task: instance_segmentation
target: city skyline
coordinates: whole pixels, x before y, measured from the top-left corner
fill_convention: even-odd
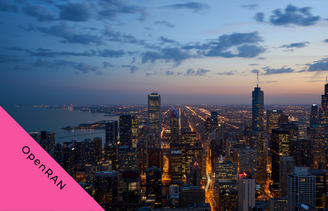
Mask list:
[[[327,29],[328,23],[325,9],[328,3],[324,1],[309,2],[305,1],[240,1],[219,3],[215,1],[190,2],[186,0],[158,2],[145,0],[139,1],[77,1],[71,2],[53,1],[13,2],[5,0],[0,3],[1,22],[3,44],[0,47],[0,87],[3,91],[1,97],[0,105],[21,104],[147,104],[147,95],[153,91],[162,95],[162,104],[251,104],[250,92],[256,85],[256,72],[259,72],[259,85],[265,94],[264,104],[320,104],[320,96],[323,92],[328,64],[325,48],[328,43]]]

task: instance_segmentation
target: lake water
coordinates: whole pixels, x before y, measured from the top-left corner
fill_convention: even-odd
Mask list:
[[[55,132],[55,137],[56,143],[66,141],[70,141],[75,138],[78,141],[82,141],[85,139],[92,139],[96,137],[101,137],[104,144],[105,138],[105,130],[79,130],[69,131],[61,130],[61,127],[72,126],[77,126],[82,123],[93,123],[102,120],[119,120],[119,116],[106,116],[102,113],[94,113],[84,112],[76,110],[60,109],[55,108],[33,107],[3,107],[12,118],[16,120],[25,131],[30,132],[39,132],[43,130]]]

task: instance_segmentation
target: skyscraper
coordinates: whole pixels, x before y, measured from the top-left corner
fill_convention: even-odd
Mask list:
[[[130,114],[126,114],[128,115],[120,115],[119,120],[119,126],[120,142],[119,146],[128,146],[132,147],[132,115]]]
[[[107,172],[101,171],[103,172],[97,172],[95,175],[95,180],[94,184],[95,190],[95,194],[94,198],[100,205],[103,203],[111,203],[118,200],[118,172]]]
[[[267,110],[267,134],[270,135],[272,134],[272,129],[278,128],[278,122],[279,118],[282,114],[282,110]]]
[[[248,211],[250,206],[253,207],[255,206],[255,180],[253,176],[249,173],[248,172],[244,172],[239,174],[238,185],[238,211]]]
[[[295,163],[294,159],[290,156],[284,156],[280,158],[280,163],[279,161],[280,166],[279,177],[280,195],[281,196],[286,196],[287,194],[287,176],[294,171]]]
[[[109,121],[105,123],[105,131],[106,139],[105,143],[108,144],[115,144],[116,146],[118,139],[118,122],[116,121]]]
[[[170,118],[170,127],[171,135],[171,139],[170,143],[177,144],[181,144],[180,138],[179,135],[179,115],[175,108],[174,107],[171,111]]]
[[[148,134],[149,140],[148,145],[151,149],[153,147],[157,148],[161,147],[161,97],[158,93],[151,93],[148,97],[148,125],[149,123],[148,130]]]
[[[139,135],[139,128],[138,119],[134,116],[132,116],[132,143],[131,147],[133,148],[137,148],[137,146]]]
[[[313,104],[311,107],[310,123],[310,126],[315,125],[319,122],[317,122],[318,120],[318,108],[317,104]]]
[[[311,153],[313,157],[312,166],[314,168],[318,168],[319,162],[324,162],[325,164],[325,127],[322,125],[312,125],[310,129],[311,149]]]
[[[152,167],[147,169],[146,174],[146,190],[147,200],[152,201],[153,201],[158,204],[161,204],[162,198],[162,173],[161,169],[154,166]]]
[[[328,128],[328,84],[326,80],[324,95],[322,95],[321,102],[321,106],[319,110],[319,123],[327,128]]]
[[[257,85],[252,93],[252,130],[255,131],[264,131],[264,97],[263,90],[262,92],[259,86],[258,88],[258,82]]]
[[[242,172],[247,171],[256,178],[256,165],[257,151],[248,147],[247,147],[239,151],[239,172]]]

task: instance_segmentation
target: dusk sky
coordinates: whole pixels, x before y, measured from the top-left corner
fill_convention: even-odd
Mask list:
[[[328,69],[328,1],[324,0],[307,1],[303,0],[278,1],[262,0],[209,1],[161,0],[85,0],[81,1],[49,0],[30,1],[18,0],[0,0],[0,25],[1,29],[0,62],[0,105],[19,104],[147,104],[147,95],[154,91],[162,95],[162,104],[251,104],[251,93],[256,85],[256,74],[259,70],[259,85],[264,92],[264,104],[305,104],[320,103],[320,98],[323,93]]]

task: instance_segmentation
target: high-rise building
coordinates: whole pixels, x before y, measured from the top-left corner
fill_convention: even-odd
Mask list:
[[[264,95],[262,90],[261,92],[260,86],[259,88],[257,83],[257,86],[252,93],[252,130],[255,131],[264,131]]]
[[[322,95],[321,102],[321,106],[319,110],[319,121],[318,123],[325,126],[327,129],[328,127],[328,83],[326,82],[324,90],[324,95]]]
[[[194,147],[196,144],[196,132],[182,132],[182,144],[186,144],[188,147],[188,145]]]
[[[114,144],[116,145],[118,141],[118,122],[116,121],[109,121],[105,123],[105,131],[106,139],[105,143],[108,144]]]
[[[269,201],[269,211],[287,211],[288,209],[288,205],[287,198],[270,198]]]
[[[98,162],[102,161],[102,138],[100,137],[96,137],[92,140],[95,142],[95,161]]]
[[[151,166],[155,166],[162,169],[162,157],[163,157],[161,148],[149,148],[148,151],[148,168],[153,167]]]
[[[310,174],[308,171],[307,167],[295,167],[295,168],[294,172],[287,176],[287,184],[288,210],[290,211],[294,211],[295,209],[295,204],[298,203],[308,203],[315,207],[316,197],[316,195],[315,176]]]
[[[65,146],[63,150],[64,165],[63,167],[70,176],[75,179],[76,175],[76,171],[75,154],[75,149],[73,145],[68,145],[70,146]]]
[[[294,171],[295,163],[294,159],[290,156],[284,156],[280,158],[279,165],[280,170],[279,171],[279,180],[280,192],[280,196],[286,196],[287,194],[287,176],[293,172]]]
[[[280,169],[279,165],[279,161],[282,156],[289,156],[290,154],[290,139],[289,134],[290,134],[289,130],[287,130],[278,128],[272,130],[272,148],[271,152],[272,158],[272,178],[273,182],[279,182],[279,169]]]
[[[170,143],[177,144],[181,144],[181,141],[179,135],[179,114],[174,107],[171,111],[170,118],[170,125],[171,139]]]
[[[160,148],[161,146],[161,122],[162,124],[161,117],[161,96],[157,93],[151,93],[148,97],[148,125],[149,123],[148,130],[148,134],[149,140],[148,147],[151,148],[155,147],[156,148]]]
[[[145,174],[148,167],[148,154],[147,143],[145,139],[143,139],[137,143],[137,149],[138,167],[142,175]]]
[[[55,132],[40,131],[40,144],[49,154],[50,150],[52,150],[55,143]]]
[[[146,174],[146,191],[147,201],[153,201],[158,204],[161,204],[162,198],[162,173],[161,169],[154,166],[152,167],[147,169]]]
[[[96,162],[96,145],[94,140],[89,139],[85,139],[83,143],[82,152],[83,150],[83,158],[84,164],[95,164]]]
[[[251,148],[256,149],[257,153],[256,166],[257,164],[256,171],[256,182],[259,184],[265,184],[267,179],[266,166],[267,168],[267,152],[264,147],[264,131],[259,131],[261,132],[253,132],[253,134],[252,143],[250,144]]]
[[[213,130],[218,128],[218,112],[214,111],[211,111],[211,127]]]
[[[131,114],[128,114],[124,115],[120,115],[119,120],[119,131],[120,137],[119,142],[120,142],[119,146],[128,146],[132,147],[132,116]]]
[[[244,172],[239,174],[238,185],[238,211],[248,211],[248,210],[250,206],[253,207],[255,206],[255,180],[253,176],[249,173],[248,172]]]
[[[318,108],[317,104],[312,104],[311,108],[310,121],[310,126],[315,125],[319,124],[318,123]]]
[[[325,196],[327,191],[326,186],[326,182],[328,178],[328,171],[323,169],[310,169],[308,170],[310,174],[315,176],[316,180],[315,179],[316,191],[316,202],[315,204],[317,209],[324,208],[326,203],[327,205],[328,201],[326,201]]]
[[[202,186],[185,185],[181,187],[180,194],[180,207],[183,208],[188,208],[191,203],[205,203],[205,189],[202,188]]]
[[[267,134],[270,135],[272,134],[272,129],[274,129],[278,128],[279,117],[283,114],[282,111],[283,110],[267,110]]]
[[[310,129],[311,149],[311,153],[313,157],[312,166],[312,168],[318,168],[319,164],[319,162],[324,162],[325,164],[325,151],[324,151],[326,146],[325,143],[325,127],[322,125],[312,125]]]
[[[181,169],[182,163],[182,151],[178,150],[171,150],[171,181],[174,182],[178,181],[182,181],[182,175],[183,177],[182,171],[182,167]]]
[[[134,116],[132,116],[132,143],[131,147],[133,148],[137,148],[137,146],[139,135],[139,128],[138,119]]]
[[[104,157],[106,161],[111,160],[112,164],[112,170],[117,170],[117,155],[116,157],[117,146],[116,144],[112,144],[108,143],[110,144],[105,143],[104,147],[105,151],[105,153]]]
[[[125,171],[122,173],[123,185],[123,200],[128,203],[139,203],[140,201],[140,173],[137,171]]]
[[[256,165],[257,151],[254,149],[249,148],[251,147],[247,147],[245,148],[240,150],[239,155],[239,172],[242,172],[247,171],[256,178]]]
[[[95,194],[94,198],[100,205],[104,203],[112,203],[118,200],[118,172],[112,171],[114,172],[107,172],[101,171],[103,172],[96,172],[95,177],[94,188],[95,186]]]

